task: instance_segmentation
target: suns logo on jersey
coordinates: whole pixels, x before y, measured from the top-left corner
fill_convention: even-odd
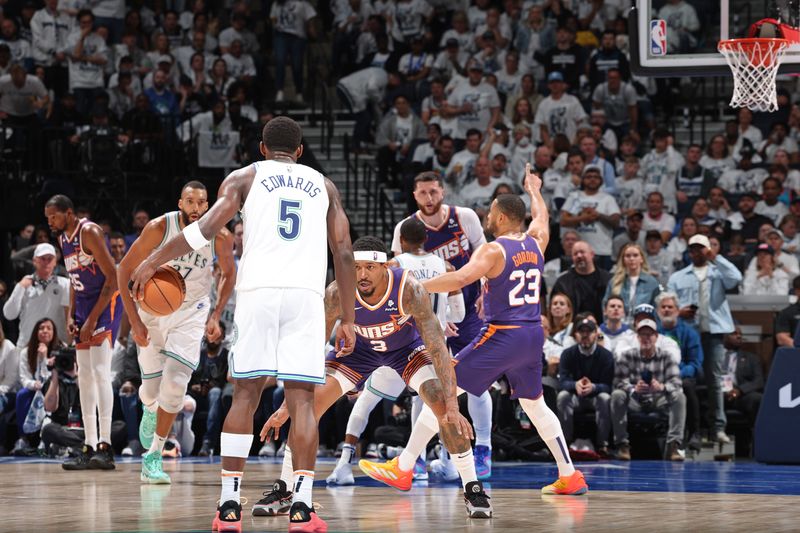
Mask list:
[[[66,269],[69,272],[85,269],[93,265],[93,258],[81,252],[68,255],[64,258]]]
[[[411,317],[410,315],[402,316],[392,315],[392,321],[381,324],[366,326],[354,325],[354,329],[356,334],[366,339],[382,339],[390,336],[400,330],[408,321]]]
[[[454,233],[454,238],[438,247],[430,251],[446,261],[451,260],[456,257],[462,256],[466,258],[468,257],[469,241],[467,237],[463,232],[459,231]]]

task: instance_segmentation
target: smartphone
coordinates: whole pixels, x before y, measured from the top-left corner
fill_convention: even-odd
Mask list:
[[[652,382],[653,376],[652,371],[648,369],[646,369],[642,371],[641,376],[641,380],[648,384],[648,385]]]

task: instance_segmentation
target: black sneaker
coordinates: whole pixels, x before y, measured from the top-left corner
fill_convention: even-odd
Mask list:
[[[296,531],[300,532],[323,531],[327,531],[327,524],[318,516],[314,510],[302,502],[294,502],[291,507],[290,513],[289,533]]]
[[[475,481],[467,484],[464,494],[465,503],[467,508],[469,518],[491,518],[493,510],[491,505],[489,496],[486,494],[480,481]]]
[[[65,470],[86,470],[90,468],[89,463],[95,452],[91,446],[84,445],[82,449],[78,451],[75,455],[62,463],[62,468]]]
[[[102,442],[99,443],[96,451],[89,461],[89,469],[110,470],[115,470],[114,453],[112,448],[108,443]]]
[[[202,443],[201,449],[198,451],[197,455],[201,457],[207,457],[212,456],[212,452],[210,442],[205,440]]]
[[[285,482],[279,479],[274,482],[271,490],[263,493],[263,498],[258,501],[253,505],[252,514],[255,516],[269,516],[284,515],[288,514],[292,504],[292,492],[288,491]]]
[[[218,508],[214,519],[212,523],[212,531],[217,531],[221,532],[230,531],[241,532],[241,504],[232,500],[230,500],[221,504]]]

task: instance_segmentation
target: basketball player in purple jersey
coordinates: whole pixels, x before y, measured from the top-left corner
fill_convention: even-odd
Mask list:
[[[457,408],[455,378],[440,322],[433,312],[430,297],[410,271],[387,266],[386,245],[378,238],[366,236],[353,243],[357,283],[355,318],[356,345],[354,351],[345,357],[338,357],[335,350],[327,355],[325,384],[316,391],[314,405],[317,420],[343,395],[362,386],[374,371],[381,366],[391,367],[425,402],[430,419],[420,417],[421,423],[443,428],[442,437],[453,452],[464,486],[464,497],[468,515],[473,518],[491,518],[491,505],[476,475],[470,446],[471,428]],[[264,510],[265,515],[285,513],[291,504],[291,496],[286,487],[291,471],[291,459],[285,456],[282,479],[276,481],[267,497],[256,505]],[[325,297],[326,317],[326,333],[330,333],[340,315],[338,285],[334,282],[328,286]],[[262,440],[273,430],[277,432],[289,416],[284,404],[265,424],[261,432]],[[392,479],[392,486],[401,490],[410,490],[412,482],[412,469],[416,459],[415,455],[403,470],[406,475]]]
[[[414,194],[419,210],[410,216],[422,221],[425,225],[427,234],[424,250],[435,254],[458,269],[464,267],[478,248],[486,243],[482,225],[476,213],[472,209],[444,204],[444,189],[441,176],[435,172],[422,172],[414,178]],[[468,394],[468,407],[476,431],[475,463],[479,479],[488,479],[491,474],[491,446],[492,400],[487,390],[478,395]],[[448,344],[454,354],[466,347],[480,332],[484,324],[476,308],[480,293],[480,282],[476,280],[462,288],[466,313],[463,320],[455,325],[456,335],[448,338]],[[442,462],[432,464],[432,470],[448,479],[456,479],[456,471],[445,455]],[[400,230],[403,220],[396,225],[391,251],[396,255],[401,255]]]
[[[487,324],[480,335],[467,347],[457,354],[455,371],[459,388],[478,395],[504,374],[509,381],[512,399],[518,399],[557,462],[560,479],[542,489],[545,494],[581,495],[589,491],[583,476],[571,463],[558,418],[546,405],[542,396],[541,370],[544,337],[541,325],[540,290],[544,262],[542,252],[549,242],[549,215],[540,191],[541,179],[531,172],[529,163],[526,168],[525,188],[531,197],[531,212],[533,219],[526,233],[519,232],[526,216],[524,204],[517,195],[502,194],[493,202],[487,220],[487,227],[497,239],[476,251],[466,266],[458,271],[427,280],[423,284],[429,292],[443,292],[455,290],[485,277],[483,301]],[[418,442],[427,443],[432,434],[423,432],[427,429],[415,424],[409,443],[402,453],[415,457],[421,452]],[[398,473],[390,470],[386,478],[397,477]]]
[[[59,241],[72,288],[70,333],[75,336],[80,385],[80,399],[85,435],[85,445],[77,455],[64,462],[62,466],[67,470],[101,469],[110,470],[115,468],[113,451],[111,447],[111,428],[113,401],[111,370],[112,348],[116,338],[122,314],[122,308],[116,280],[116,268],[101,228],[93,222],[76,217],[72,201],[64,195],[55,195],[46,203],[45,212],[51,231],[60,233]]]

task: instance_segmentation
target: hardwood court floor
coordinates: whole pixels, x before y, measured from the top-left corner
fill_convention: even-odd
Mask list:
[[[536,489],[554,474],[552,466],[539,464],[496,464],[490,490],[496,518],[479,521],[466,519],[458,485],[433,482],[417,484],[408,494],[386,488],[365,477],[357,477],[355,487],[325,488],[324,479],[334,466],[329,460],[319,465],[318,476],[324,482],[315,486],[314,500],[323,506],[319,514],[328,521],[330,531],[409,533],[470,532],[659,531],[800,531],[800,468],[746,464],[634,462],[630,464],[596,463],[581,466],[592,489],[587,497],[542,497]],[[64,472],[56,462],[0,461],[0,500],[3,510],[0,531],[53,532],[161,532],[208,531],[219,492],[219,465],[195,459],[164,463],[173,480],[172,486],[144,486],[139,483],[137,462],[118,463],[116,472]],[[251,463],[245,475],[243,494],[252,504],[279,473],[280,465],[273,461]],[[245,504],[244,532],[286,531],[287,518],[251,518],[249,505]]]

